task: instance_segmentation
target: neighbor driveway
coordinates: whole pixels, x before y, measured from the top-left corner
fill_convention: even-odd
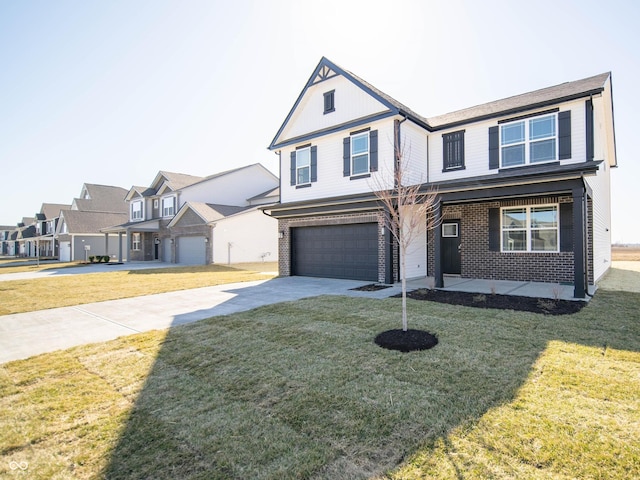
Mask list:
[[[350,290],[368,283],[360,281],[298,277],[285,277],[267,280],[221,285],[166,293],[16,314],[0,316],[0,363],[88,343],[107,341],[122,336],[157,329],[164,329],[214,316],[234,313],[270,304],[321,295],[348,295],[373,298],[385,298],[401,291],[399,286],[372,292]]]

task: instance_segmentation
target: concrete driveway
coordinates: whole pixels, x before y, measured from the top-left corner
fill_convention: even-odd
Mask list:
[[[399,286],[372,292],[364,292],[350,290],[371,282],[303,277],[286,277],[267,280],[230,284],[117,300],[10,315],[0,316],[0,363],[29,357],[34,355],[89,343],[106,341],[122,336],[157,329],[163,329],[219,315],[224,315],[247,310],[264,305],[322,295],[347,295],[372,298],[385,298],[401,291]]]

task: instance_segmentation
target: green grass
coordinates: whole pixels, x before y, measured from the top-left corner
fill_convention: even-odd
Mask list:
[[[423,328],[437,334],[440,342],[433,350],[406,354],[380,349],[371,341],[377,332],[400,325],[399,299],[374,300],[343,297],[323,297],[274,305],[162,331],[150,332],[0,365],[0,477],[49,478],[357,479],[482,478],[638,478],[640,467],[640,293],[601,289],[586,308],[572,316],[552,317],[520,312],[477,309],[408,300],[411,328]],[[20,463],[25,471],[10,470]]]
[[[261,273],[246,268],[258,268],[263,264],[252,264],[233,267],[215,265],[178,267],[82,274],[63,276],[52,276],[44,278],[24,280],[12,280],[0,282],[0,315],[18,313],[118,299],[230,283],[274,278],[275,273]]]

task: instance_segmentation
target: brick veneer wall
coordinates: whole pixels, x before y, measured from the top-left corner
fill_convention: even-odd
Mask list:
[[[279,276],[291,276],[291,228],[333,225],[340,225],[360,223],[377,223],[379,228],[384,227],[384,219],[381,214],[374,212],[367,212],[367,213],[332,215],[308,217],[302,218],[280,219],[278,230],[284,235],[279,240]],[[386,262],[388,246],[384,236],[378,234],[378,282],[385,283]]]
[[[508,206],[533,205],[551,203],[572,203],[572,197],[545,197],[547,198],[523,199],[443,206],[443,220],[460,220],[461,250],[462,263],[461,278],[472,278],[523,281],[534,281],[556,283],[573,283],[574,267],[574,252],[535,253],[527,252],[502,252],[489,250],[489,209]],[[428,275],[434,275],[434,248],[428,248]],[[433,245],[434,231],[429,231],[429,245]]]

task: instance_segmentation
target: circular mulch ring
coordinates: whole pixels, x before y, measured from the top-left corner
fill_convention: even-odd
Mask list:
[[[380,333],[375,337],[374,342],[382,348],[404,352],[416,351],[429,349],[438,344],[438,338],[434,335],[422,330],[408,329],[406,332],[401,329],[393,329]]]

